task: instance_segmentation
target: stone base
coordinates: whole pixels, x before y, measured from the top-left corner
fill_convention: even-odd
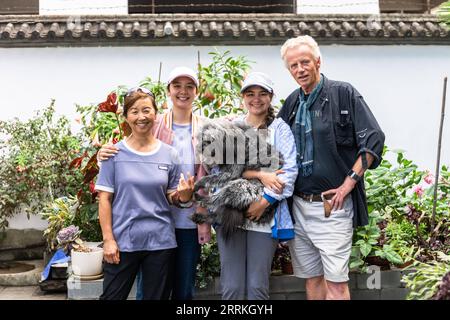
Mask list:
[[[2,237],[0,239],[0,261],[30,260],[35,260],[43,258],[43,253],[45,246],[45,242],[43,239],[43,230],[27,229],[19,230],[13,229],[9,229],[2,233]]]
[[[405,300],[408,291],[400,280],[405,271],[397,270],[390,270],[388,271],[382,271],[378,274],[379,278],[376,280],[370,279],[371,274],[350,273],[349,286],[352,300]],[[270,276],[270,300],[306,300],[305,284],[305,280],[291,275]],[[76,300],[91,299],[98,299],[102,292],[103,279],[88,281],[82,281],[74,279],[73,276],[68,279],[67,285],[68,289],[68,298]],[[220,300],[221,298],[219,278],[215,278],[205,289],[197,289],[194,298],[196,300]],[[128,299],[136,299],[136,282],[131,291]]]
[[[103,291],[103,279],[93,280],[80,280],[71,275],[67,281],[67,285],[68,293],[67,295],[69,300],[98,300]],[[135,281],[128,297],[129,300],[136,300],[136,283]]]
[[[67,291],[67,280],[64,280],[60,279],[58,280],[47,280],[39,283],[39,288],[40,286],[41,291],[53,293],[59,292],[60,293],[66,293]]]

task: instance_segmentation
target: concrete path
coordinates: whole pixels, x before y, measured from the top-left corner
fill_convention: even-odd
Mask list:
[[[0,300],[67,300],[67,293],[50,293],[44,292],[40,290],[39,286],[0,286]]]

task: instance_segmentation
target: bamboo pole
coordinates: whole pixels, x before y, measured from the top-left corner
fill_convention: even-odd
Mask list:
[[[201,63],[200,54],[200,50],[198,50],[197,53],[198,62],[197,63],[198,74],[199,84],[199,88],[196,90],[200,90],[201,82]],[[203,116],[202,104],[201,102],[199,103],[200,109],[200,115]],[[198,91],[197,93],[199,93]]]
[[[442,139],[443,125],[445,113],[446,96],[447,82],[448,77],[445,77],[444,80],[442,104],[440,123],[439,132],[438,146],[437,155],[437,161],[435,175],[434,193],[433,198],[433,206],[432,217],[431,230],[434,230],[435,224],[435,220],[437,201],[437,194],[439,175],[440,167],[441,145]]]

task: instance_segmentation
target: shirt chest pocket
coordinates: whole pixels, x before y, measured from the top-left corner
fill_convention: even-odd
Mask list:
[[[355,145],[354,131],[354,127],[348,110],[341,110],[340,113],[335,121],[334,126],[336,137],[336,142],[338,146],[351,147]]]

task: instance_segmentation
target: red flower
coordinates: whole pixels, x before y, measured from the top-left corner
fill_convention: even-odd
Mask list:
[[[117,100],[117,96],[115,92],[112,92],[107,96],[107,100],[106,101],[99,104],[98,107],[98,111],[101,112],[111,112],[116,113],[116,112],[118,108]]]
[[[115,144],[119,141],[115,136],[112,140],[112,143]]]
[[[93,193],[95,192],[95,185],[93,181],[91,179],[89,186],[89,190],[92,194]]]

